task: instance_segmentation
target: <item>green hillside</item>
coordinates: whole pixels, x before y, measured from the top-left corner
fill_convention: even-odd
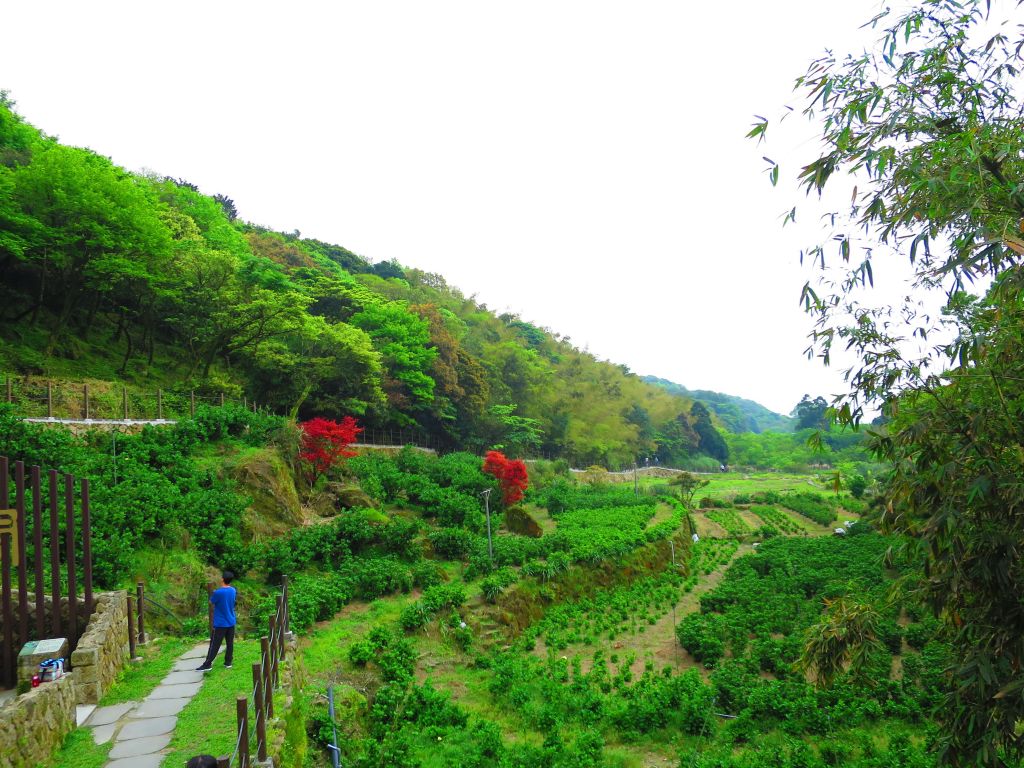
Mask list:
[[[690,400],[698,400],[708,406],[730,432],[737,433],[788,432],[793,431],[795,423],[793,418],[772,411],[755,401],[735,396],[708,390],[691,390],[682,385],[654,376],[643,376],[644,381],[661,387],[671,393]]]
[[[185,180],[130,173],[95,152],[63,145],[24,122],[4,95],[0,104],[0,372],[78,381],[121,382],[140,387],[199,390],[203,395],[253,399],[279,414],[356,416],[366,428],[415,430],[446,449],[482,450],[496,445],[520,455],[563,457],[580,467],[595,464],[627,465],[639,456],[658,456],[662,464],[692,464],[723,450],[705,413],[691,414],[691,400],[674,397],[614,364],[598,360],[554,333],[511,314],[498,315],[445,282],[444,277],[389,262],[374,263],[340,246],[267,229],[239,220],[233,202],[223,195],[207,196]]]

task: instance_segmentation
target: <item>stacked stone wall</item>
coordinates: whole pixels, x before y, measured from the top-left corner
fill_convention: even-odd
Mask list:
[[[81,638],[71,656],[72,674],[75,680],[78,704],[96,704],[114,682],[119,672],[128,661],[129,651],[127,616],[128,596],[125,591],[100,593],[96,598],[96,607],[85,633]]]
[[[76,686],[72,676],[66,676],[56,681],[46,683],[10,701],[0,709],[0,768],[30,768],[48,764],[53,753],[62,743],[66,735],[76,728]]]

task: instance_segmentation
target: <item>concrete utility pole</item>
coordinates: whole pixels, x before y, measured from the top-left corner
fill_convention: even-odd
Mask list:
[[[493,550],[492,543],[491,520],[489,509],[489,497],[492,489],[486,489],[479,494],[484,497],[485,503],[489,556],[492,567],[493,565]]]

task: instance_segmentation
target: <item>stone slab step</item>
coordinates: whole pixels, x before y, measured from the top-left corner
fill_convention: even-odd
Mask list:
[[[89,727],[108,725],[115,723],[123,717],[137,705],[137,702],[127,702],[125,703],[96,708],[91,714],[85,724]]]
[[[112,724],[97,726],[91,729],[93,738],[95,744],[100,745],[110,741],[119,726],[116,723]]]
[[[85,705],[76,705],[76,726],[81,727],[88,719],[97,708],[95,704],[89,704]]]
[[[116,742],[108,755],[113,761],[125,758],[137,758],[159,752],[167,746],[171,739],[171,733]],[[139,763],[131,763],[137,766]]]
[[[159,685],[147,698],[150,700],[173,699],[191,699],[199,690],[201,683],[194,683],[192,684],[168,685]]]
[[[161,685],[171,685],[197,683],[201,681],[204,673],[200,672],[194,671],[177,671],[169,673],[161,682]]]
[[[144,700],[142,703],[132,714],[132,719],[165,717],[179,714],[184,707],[189,703],[190,699],[184,698],[171,698],[173,699]]]
[[[203,643],[196,646],[179,657],[181,659],[203,659],[207,655],[208,649],[208,643]],[[222,649],[224,646],[222,643]]]
[[[116,759],[111,761],[106,764],[105,768],[160,768],[165,755],[161,753],[155,753],[120,759]]]
[[[177,719],[176,716],[130,720],[122,726],[116,737],[119,744],[125,741],[157,736],[170,733],[174,729]]]

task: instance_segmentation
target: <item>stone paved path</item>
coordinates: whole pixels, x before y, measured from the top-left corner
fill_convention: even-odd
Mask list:
[[[177,720],[177,716],[200,689],[204,674],[194,671],[206,654],[208,645],[204,642],[191,649],[177,659],[171,671],[157,687],[141,702],[129,702],[95,709],[83,725],[91,730],[96,744],[114,742],[105,768],[159,768],[166,754]]]

